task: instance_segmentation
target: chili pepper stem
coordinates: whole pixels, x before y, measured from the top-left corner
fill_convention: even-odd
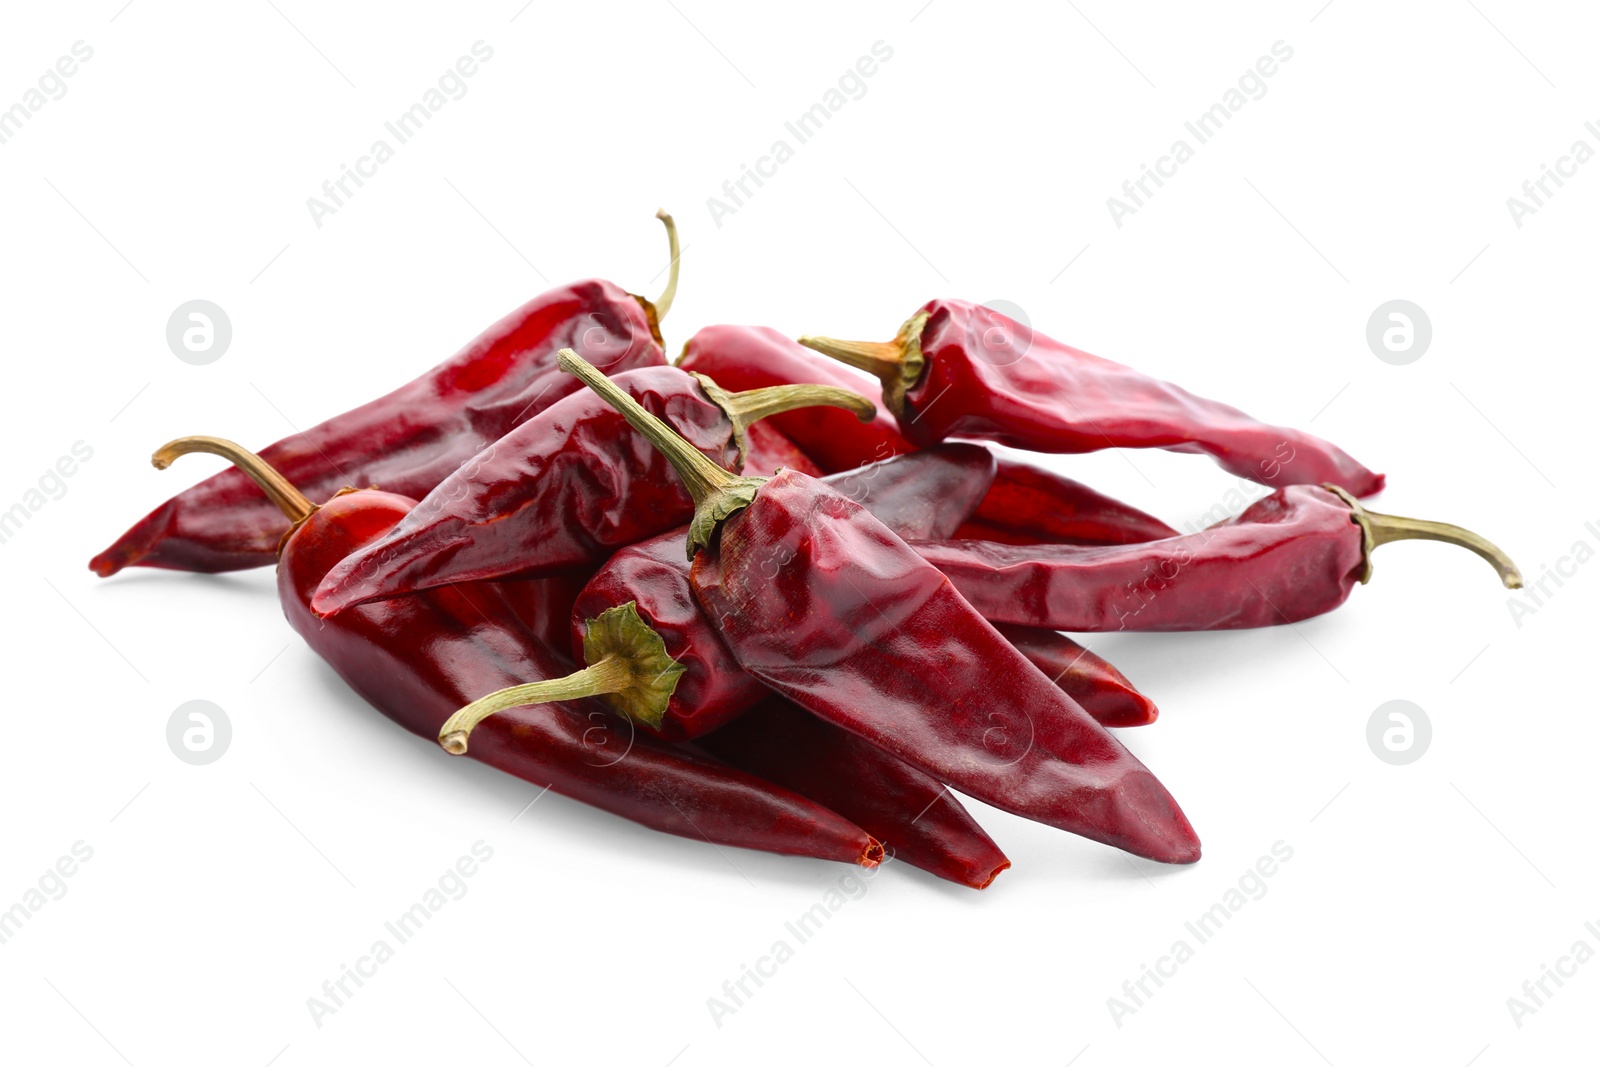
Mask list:
[[[930,315],[923,310],[904,323],[893,340],[886,342],[867,342],[843,340],[822,336],[804,335],[797,339],[799,344],[873,375],[883,384],[885,402],[897,415],[904,413],[906,392],[921,378],[925,363],[920,342],[922,330]]]
[[[680,246],[678,233],[672,216],[663,209],[659,209],[655,217],[660,220],[666,229],[669,242],[669,273],[666,285],[659,297],[653,302],[657,321],[665,318],[674,302],[679,276]]]
[[[1326,483],[1323,487],[1335,494],[1351,508],[1351,518],[1363,531],[1363,572],[1359,579],[1363,585],[1370,580],[1372,572],[1372,554],[1376,547],[1395,541],[1411,539],[1433,540],[1457,545],[1477,554],[1492,566],[1508,589],[1522,588],[1523,579],[1517,566],[1503,550],[1478,534],[1454,524],[1383,514],[1367,510],[1354,496],[1338,486]]]
[[[665,423],[647,411],[599,371],[570,349],[562,349],[558,355],[558,366],[575,375],[610,404],[659,451],[666,457],[680,476],[696,505],[688,540],[688,553],[691,558],[709,542],[719,522],[751,503],[766,479],[732,475],[713,462]]]
[[[487,695],[454,712],[439,730],[438,739],[442,748],[454,755],[466,754],[471,731],[486,718],[510,708],[598,696],[619,713],[655,729],[660,726],[679,678],[687,668],[669,655],[661,638],[639,615],[634,600],[606,610],[586,624],[584,652],[588,666],[565,677],[512,686]]]
[[[817,384],[800,384],[782,385],[730,393],[705,374],[690,372],[712,402],[722,409],[733,425],[735,442],[742,466],[746,457],[748,427],[761,419],[799,408],[818,406],[838,407],[852,411],[861,422],[871,422],[877,414],[876,405],[868,398],[844,388]]]
[[[214,454],[229,460],[254,481],[292,524],[299,525],[318,508],[276,470],[258,455],[229,440],[207,436],[191,436],[172,440],[152,454],[152,465],[163,471],[179,456],[194,453]]]

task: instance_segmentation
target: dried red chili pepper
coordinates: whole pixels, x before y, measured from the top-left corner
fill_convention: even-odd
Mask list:
[[[1124,728],[1152,724],[1159,714],[1156,705],[1136,689],[1115,666],[1056,630],[1005,623],[994,623],[996,629],[1041,672],[1081,705],[1100,725]]]
[[[629,422],[667,455],[697,501],[689,537],[694,591],[741,666],[792,701],[955,788],[1000,808],[1163,862],[1194,862],[1200,842],[1174,800],[1147,769],[964,602],[947,581],[859,505],[819,481],[786,470],[769,480],[734,476],[711,462],[574,353],[565,350],[558,360],[627,416]],[[781,560],[776,577],[765,568]]]
[[[764,422],[759,422],[747,427],[747,452],[742,473],[757,475],[771,474],[781,467],[799,470],[815,477],[822,477],[826,473],[785,436]]]
[[[557,372],[553,354],[562,347],[575,348],[612,372],[665,364],[657,322],[669,309],[677,284],[678,240],[669,215],[658,214],[668,229],[671,263],[668,285],[654,304],[603,280],[579,281],[541,294],[489,327],[457,354],[398,390],[261,449],[263,458],[313,497],[328,497],[344,485],[372,485],[419,499],[482,448],[576,389],[569,376]],[[230,468],[177,495],[147,515],[89,563],[102,578],[130,565],[219,573],[272,564],[286,525],[278,510],[240,471]]]
[[[1011,862],[941,783],[843,729],[815,717],[781,698],[769,698],[738,720],[699,740],[696,744],[730,765],[804,795],[858,824],[883,843],[888,855],[941,877],[977,889],[986,888]]]
[[[575,600],[570,620],[572,647],[582,660],[589,626],[607,611],[631,603],[645,626],[658,635],[670,659],[684,668],[664,711],[640,722],[648,731],[673,739],[700,737],[738,716],[770,695],[767,687],[740,667],[695,599],[683,546],[686,530],[681,527],[620,550],[603,565]],[[948,444],[828,477],[825,483],[857,501],[902,538],[936,537],[954,530],[985,490],[994,468],[991,453],[977,445]]]
[[[1361,497],[1381,490],[1385,480],[1333,445],[1303,432],[1264,424],[1227,405],[1201,397],[1118,364],[1057,342],[993,309],[965,301],[936,299],[924,305],[889,343],[859,342],[804,336],[799,343],[873,374],[884,383],[884,399],[906,437],[921,445],[953,436],[975,437],[1038,452],[1077,453],[1113,447],[1156,448],[1211,455],[1226,471],[1272,486],[1336,482]]]
[[[982,531],[998,539],[1029,543],[1122,544],[1175,536],[1176,532],[1156,518],[1068,479],[1020,462],[1000,458],[992,488],[973,517]],[[677,364],[683,369],[705,373],[730,389],[751,389],[791,383],[816,383],[860,390],[863,382],[856,372],[815,357],[786,336],[766,327],[719,325],[702,329],[689,340]],[[803,409],[776,416],[771,423],[828,473],[839,472],[916,449],[901,433],[892,414],[880,404],[876,418],[866,424],[825,408]]]
[[[515,428],[441,482],[392,532],[334,566],[312,603],[317,612],[330,615],[359,602],[470,580],[539,576],[601,562],[614,550],[685,522],[693,512],[692,502],[661,456],[627,430],[622,417],[590,392],[569,396]],[[669,367],[653,367],[619,374],[618,383],[652,411],[670,419],[714,464],[734,470],[741,469],[746,425],[795,405],[834,404],[870,415],[872,402],[846,390],[815,386],[792,386],[730,394],[706,378]]]
[[[988,618],[1072,631],[1233,629],[1296,622],[1331,610],[1345,601],[1355,584],[1369,580],[1374,547],[1394,540],[1418,538],[1444,541],[1465,547],[1491,562],[1507,588],[1520,588],[1522,578],[1511,560],[1496,546],[1459,526],[1371,513],[1341,488],[1294,486],[1269,494],[1232,519],[1192,534],[1138,546],[1097,547],[1000,545],[975,541],[919,542],[913,546],[922,557],[942,570],[966,599]]]
[[[198,437],[175,440],[154,454],[155,465],[162,469],[178,456],[197,451],[222,455],[253,479],[292,525],[282,544],[278,573],[279,600],[291,625],[360,695],[408,730],[433,739],[449,715],[473,697],[520,680],[556,677],[571,665],[521,627],[500,583],[467,584],[363,606],[326,621],[310,612],[310,597],[327,570],[351,550],[382,535],[416,503],[396,494],[370,490],[346,491],[317,507],[260,458],[227,441]],[[786,789],[626,729],[608,714],[575,703],[501,715],[474,735],[473,757],[511,774],[653,828],[692,839],[875,866],[882,857],[881,844],[844,817]]]

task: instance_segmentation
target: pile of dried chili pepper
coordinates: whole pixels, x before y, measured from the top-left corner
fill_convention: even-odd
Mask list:
[[[1067,635],[1112,630],[1221,630],[1296,622],[1337,608],[1371,573],[1373,550],[1394,539],[1440,539],[1482,555],[1512,589],[1522,580],[1505,552],[1461,527],[1370,512],[1361,502],[1385,481],[1338,447],[1057,342],[989,308],[959,300],[931,300],[883,344],[785,337],[765,327],[711,326],[696,333],[669,367],[659,328],[677,287],[678,238],[665,213],[672,263],[667,289],[654,303],[595,279],[536,296],[429,373],[377,400],[254,453],[220,437],[179,437],[154,454],[158,469],[187,453],[218,454],[234,466],[167,500],[90,562],[102,577],[131,565],[212,573],[276,563],[281,606],[291,626],[371,705],[427,741],[651,827],[697,840],[873,866],[891,857],[956,883],[982,889],[1011,864],[955,794],[1163,863],[1197,861],[1201,842],[1172,794],[1110,731],[1155,722],[1157,706],[1113,666]],[[1200,454],[1275,490],[1226,521],[1188,534],[1052,469],[996,453],[990,444],[1050,455],[1147,446]]]

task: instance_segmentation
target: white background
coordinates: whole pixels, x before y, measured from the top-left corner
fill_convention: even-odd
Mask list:
[[[1591,1058],[1600,963],[1586,964],[1518,1028],[1505,1002],[1600,924],[1594,837],[1594,602],[1600,567],[1585,562],[1518,622],[1488,567],[1445,545],[1385,547],[1374,580],[1337,613],[1296,627],[1244,633],[1089,637],[1162,705],[1160,723],[1122,736],[1180,799],[1206,845],[1199,865],[1170,870],[971,804],[1016,865],[980,894],[890,865],[719,1028],[706,1006],[849,870],[659,836],[553,795],[518,816],[537,790],[413,739],[355,698],[285,625],[267,569],[212,578],[134,570],[102,582],[84,563],[146,509],[217,467],[203,458],[157,474],[146,457],[171,436],[211,432],[261,446],[418,375],[546,285],[597,274],[653,296],[665,257],[654,209],[675,210],[687,244],[668,348],[714,321],[881,338],[931,295],[1011,300],[1044,332],[1338,442],[1391,479],[1379,509],[1463,523],[1504,544],[1534,580],[1581,542],[1600,549],[1593,461],[1595,234],[1600,162],[1585,166],[1518,228],[1505,202],[1600,119],[1592,10],[1488,0],[1205,5],[814,4],[788,11],[688,0],[608,7],[547,1],[349,6],[103,0],[9,8],[0,38],[0,107],[15,103],[79,39],[94,55],[0,152],[6,412],[0,510],[18,502],[77,440],[94,454],[0,551],[10,726],[0,777],[7,812],[0,909],[17,902],[78,840],[94,854],[0,951],[0,1041],[7,1062],[300,1064],[354,1062],[725,1064],[752,1062],[1150,1064],[1195,1055],[1274,1064],[1573,1062]],[[1059,458],[1056,466],[1182,526],[1225,498],[1236,482],[1199,457],[1129,453]],[[457,900],[319,1028],[305,1004],[479,839],[495,851]],[[345,207],[315,226],[305,203],[481,39],[494,57]],[[1105,203],[1281,39],[1294,55],[1147,205],[1116,227]],[[719,226],[706,205],[880,40],[894,53],[816,136]],[[1107,1005],[1281,840],[1294,858],[1119,1027]],[[1414,700],[1433,722],[1432,747],[1411,766],[1387,766],[1367,748],[1367,718],[1389,699]],[[180,363],[163,336],[172,309],[200,297],[227,310],[235,339],[211,366]],[[234,726],[224,758],[193,768],[167,750],[167,717],[187,699],[216,701]],[[1400,297],[1427,310],[1435,338],[1420,361],[1389,366],[1364,341],[1372,309]]]

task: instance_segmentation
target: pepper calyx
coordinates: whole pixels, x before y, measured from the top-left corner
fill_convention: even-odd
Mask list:
[[[599,698],[619,713],[652,729],[659,729],[679,679],[688,668],[670,656],[661,637],[638,613],[636,602],[631,601],[608,609],[585,623],[584,656],[587,664],[617,659],[626,664],[628,681],[625,687],[609,693],[599,694]]]
[[[733,393],[724,389],[708,376],[697,372],[690,372],[709,400],[722,410],[731,422],[741,470],[747,461],[748,441],[748,427],[761,419],[799,408],[818,406],[839,407],[853,412],[861,422],[869,422],[876,417],[877,407],[869,398],[842,387],[807,383],[785,384]]]
[[[897,417],[908,416],[906,394],[921,378],[926,363],[921,344],[921,335],[931,313],[923,309],[915,314],[902,325],[893,340],[885,342],[869,342],[851,341],[816,335],[802,335],[797,343],[877,377],[882,384],[884,402]]]
[[[1521,573],[1508,554],[1485,538],[1465,528],[1448,523],[1383,514],[1366,509],[1353,494],[1332,483],[1324,483],[1323,488],[1338,497],[1350,510],[1351,521],[1361,528],[1363,561],[1358,579],[1363,585],[1369,582],[1373,571],[1372,555],[1377,546],[1395,541],[1413,539],[1433,540],[1453,544],[1473,552],[1488,562],[1495,570],[1506,589],[1520,589],[1523,584]]]

